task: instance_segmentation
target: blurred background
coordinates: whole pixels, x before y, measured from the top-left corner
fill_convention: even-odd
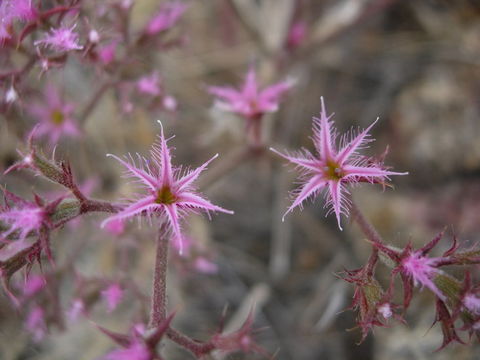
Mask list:
[[[372,132],[375,141],[365,153],[373,155],[389,150],[385,163],[395,171],[409,171],[409,176],[393,178],[394,189],[364,184],[350,190],[355,201],[386,241],[402,248],[409,240],[419,248],[447,226],[447,235],[436,252],[449,247],[453,232],[466,248],[480,240],[480,101],[480,2],[473,0],[222,0],[198,1],[188,1],[188,8],[171,36],[178,45],[122,54],[131,61],[118,82],[97,93],[110,80],[108,71],[91,65],[81,54],[70,56],[65,64],[40,75],[41,69],[35,66],[18,86],[19,99],[12,103],[3,102],[0,118],[0,168],[2,172],[19,158],[16,152],[37,120],[27,111],[29,103],[42,101],[42,90],[48,82],[60,88],[64,100],[74,104],[77,118],[95,93],[95,106],[82,120],[83,138],[61,140],[54,153],[57,159],[70,159],[76,177],[91,190],[92,197],[115,201],[130,197],[135,188],[121,176],[121,166],[104,154],[147,153],[159,130],[156,120],[161,119],[174,151],[174,164],[197,167],[217,152],[220,156],[200,179],[200,189],[213,203],[235,211],[235,215],[191,216],[183,222],[194,246],[194,260],[171,255],[169,278],[169,307],[178,311],[173,324],[194,338],[206,340],[216,329],[227,304],[226,326],[235,330],[255,302],[257,342],[280,360],[353,359],[477,359],[480,353],[476,338],[467,346],[453,344],[440,352],[433,352],[443,343],[440,325],[430,327],[435,320],[434,297],[427,291],[415,290],[415,298],[405,317],[408,326],[392,320],[387,328],[376,328],[360,346],[361,332],[355,328],[355,312],[343,311],[351,305],[354,287],[335,276],[345,268],[354,269],[365,264],[371,248],[355,224],[344,218],[344,231],[339,231],[334,216],[326,216],[322,196],[280,221],[290,202],[288,192],[295,188],[296,172],[282,160],[268,154],[246,157],[224,172],[221,167],[245,148],[245,120],[212,106],[214,99],[206,90],[207,85],[241,86],[248,67],[254,65],[262,86],[293,78],[296,84],[281,103],[278,111],[263,118],[265,144],[280,150],[313,149],[311,137],[312,116],[318,116],[322,95],[340,133],[359,127],[364,128],[380,117]],[[4,297],[0,298],[0,359],[98,359],[114,345],[87,320],[124,333],[134,318],[140,321],[146,310],[140,299],[150,294],[155,233],[147,224],[127,223],[124,231],[116,235],[100,229],[101,214],[85,216],[75,227],[68,225],[54,234],[52,241],[57,263],[72,270],[56,276],[59,289],[58,308],[67,313],[77,295],[80,279],[106,279],[136,286],[127,286],[119,308],[110,313],[100,301],[89,307],[88,316],[67,322],[65,331],[53,325],[44,339],[36,343],[25,330],[25,316]],[[126,83],[157,71],[163,88],[178,104],[172,112],[144,96],[130,94]],[[1,181],[9,190],[31,199],[33,190],[42,195],[56,194],[63,189],[21,170],[2,177]],[[91,17],[90,22],[102,35],[115,33],[114,20],[98,11],[114,2],[84,1],[81,5]],[[150,0],[134,1],[128,26],[132,34],[139,33],[161,2]],[[3,70],[25,61],[21,54],[0,54]],[[193,358],[172,345],[166,345],[163,357],[170,360]],[[388,285],[389,268],[378,266],[379,280]],[[235,354],[230,359],[254,359],[262,356]],[[85,23],[78,26],[81,41],[86,37]],[[208,264],[202,268],[191,264],[200,257]],[[4,98],[10,84],[8,79],[1,83]],[[42,147],[50,157],[52,149],[46,141]],[[46,273],[55,271],[45,261]]]

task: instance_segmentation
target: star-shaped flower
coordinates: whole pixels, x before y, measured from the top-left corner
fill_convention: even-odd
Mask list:
[[[293,82],[288,80],[271,85],[262,90],[259,89],[259,85],[256,78],[256,73],[253,65],[249,70],[247,74],[242,88],[238,90],[235,88],[228,86],[223,87],[215,86],[208,87],[208,92],[218,97],[216,103],[217,107],[241,115],[250,120],[260,118],[263,114],[277,111],[280,98],[284,93],[292,87]]]
[[[333,114],[328,117],[323,99],[321,98],[322,110],[319,118],[313,118],[313,140],[318,156],[314,156],[308,151],[294,155],[285,155],[271,148],[271,150],[293,163],[303,172],[302,176],[303,184],[296,194],[296,197],[284,216],[298,206],[302,205],[303,201],[312,196],[316,196],[321,190],[326,189],[327,193],[327,199],[326,206],[330,206],[336,216],[339,228],[342,230],[340,219],[341,214],[348,215],[349,200],[346,196],[347,191],[345,187],[346,184],[359,182],[382,183],[392,175],[405,175],[409,173],[399,173],[386,170],[368,158],[359,154],[359,150],[365,148],[367,144],[373,140],[369,138],[369,132],[378,119],[367,128],[349,141],[346,136],[342,137],[338,151],[335,145],[337,133],[330,119]]]
[[[64,101],[59,91],[53,84],[49,83],[46,87],[44,98],[42,102],[35,102],[30,105],[28,109],[29,113],[38,120],[39,127],[36,130],[36,135],[43,137],[49,137],[50,146],[53,146],[57,144],[61,137],[66,136],[75,138],[81,137],[81,131],[73,116],[74,106],[70,103]]]
[[[132,178],[148,191],[120,212],[108,218],[102,223],[102,227],[111,221],[129,218],[142,214],[149,216],[160,215],[166,218],[173,232],[174,240],[178,242],[177,247],[182,251],[183,245],[179,219],[187,212],[201,209],[207,211],[218,211],[233,214],[233,212],[214,205],[196,193],[193,183],[212,160],[216,158],[218,153],[201,166],[181,176],[182,168],[174,168],[171,163],[171,155],[162,129],[158,141],[152,146],[150,161],[138,155],[138,166],[130,155],[126,162],[114,155],[108,154],[116,159],[126,168],[127,176]]]
[[[83,49],[83,46],[79,44],[78,35],[77,33],[73,31],[76,26],[68,27],[64,25],[62,27],[56,28],[51,29],[49,33],[45,35],[43,39],[35,41],[34,44],[36,46],[43,45],[46,47],[50,47],[53,51],[60,52],[66,52],[74,50],[79,50]]]

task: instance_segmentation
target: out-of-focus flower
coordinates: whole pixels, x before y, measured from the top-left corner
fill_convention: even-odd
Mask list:
[[[111,234],[114,235],[118,236],[124,233],[125,231],[125,225],[124,221],[120,220],[115,220],[108,222],[105,226],[105,230]]]
[[[51,29],[49,33],[45,35],[43,39],[35,41],[34,44],[36,46],[42,45],[50,48],[54,51],[61,52],[66,52],[74,50],[80,50],[84,48],[79,43],[78,34],[74,32],[75,24],[71,27],[63,26],[55,29]]]
[[[99,48],[98,52],[98,56],[100,60],[103,65],[108,65],[114,61],[115,59],[116,51],[118,43],[117,41],[112,41],[112,42]]]
[[[288,33],[287,38],[287,47],[290,49],[294,49],[300,46],[304,41],[306,37],[307,33],[307,27],[305,22],[303,21],[295,21],[291,26]]]
[[[137,88],[140,93],[152,96],[156,96],[160,95],[161,91],[160,77],[159,76],[158,72],[153,72],[152,74],[142,77],[137,81]]]
[[[167,95],[163,97],[162,104],[165,109],[165,110],[172,111],[176,111],[178,106],[177,100],[172,96],[171,95]]]
[[[73,300],[66,314],[69,321],[73,322],[77,321],[80,317],[86,313],[85,302],[81,299],[78,298]]]
[[[266,113],[278,111],[280,97],[293,86],[293,81],[285,81],[277,83],[260,90],[256,78],[256,73],[253,65],[249,70],[247,74],[242,88],[238,90],[232,87],[209,86],[207,90],[218,98],[215,105],[221,109],[239,114],[244,117],[251,120],[260,118]]]
[[[332,115],[328,116],[326,110],[323,99],[321,99],[322,106],[320,118],[313,118],[313,140],[318,156],[316,157],[306,150],[302,153],[291,155],[285,155],[271,148],[271,150],[293,163],[301,170],[304,183],[299,190],[294,193],[295,199],[284,216],[298,206],[302,206],[303,201],[312,196],[316,196],[322,190],[327,189],[327,199],[326,206],[330,206],[330,210],[327,214],[333,211],[336,216],[339,228],[342,229],[340,220],[341,214],[348,215],[349,200],[346,196],[345,184],[352,184],[360,182],[382,183],[392,175],[404,175],[409,174],[388,171],[378,164],[373,163],[367,158],[358,154],[359,150],[365,148],[367,144],[373,140],[369,138],[369,132],[378,119],[367,128],[349,141],[345,136],[341,142],[343,146],[337,151],[335,143],[337,134],[330,119]]]
[[[181,176],[181,169],[172,167],[170,151],[162,129],[158,141],[151,150],[151,161],[138,155],[138,165],[131,156],[126,162],[114,155],[108,154],[118,160],[126,169],[127,176],[132,178],[149,192],[145,195],[139,195],[138,199],[118,213],[106,219],[102,224],[103,227],[110,222],[134,217],[143,214],[149,217],[160,215],[166,219],[173,231],[174,241],[179,242],[178,248],[183,249],[183,243],[179,220],[185,212],[197,210],[218,211],[229,213],[234,213],[211,203],[197,194],[193,187],[193,183],[212,160],[218,156],[217,154],[200,167]]]
[[[100,40],[100,36],[98,32],[94,29],[91,29],[88,34],[88,38],[89,42],[93,44],[97,44]]]
[[[45,319],[45,314],[43,309],[39,306],[34,306],[30,311],[28,315],[25,323],[25,327],[32,335],[34,342],[38,342],[45,338],[47,331],[47,327]]]
[[[30,105],[28,109],[30,114],[38,121],[39,125],[36,131],[36,135],[41,136],[48,136],[51,145],[56,145],[61,137],[65,135],[72,137],[79,137],[81,132],[73,117],[74,108],[72,104],[64,102],[59,93],[58,89],[53,84],[49,84],[46,86],[45,97],[45,101],[41,103],[37,102]]]
[[[28,277],[23,287],[23,295],[26,297],[30,297],[34,295],[44,288],[46,284],[45,278],[41,275],[33,274]]]
[[[157,14],[152,18],[145,29],[145,33],[151,36],[155,35],[161,32],[169,29],[175,25],[183,14],[187,8],[186,4],[179,1],[164,3]]]
[[[198,272],[205,274],[214,274],[218,272],[218,265],[210,260],[211,252],[209,249],[202,248],[198,243],[188,236],[184,236],[182,244],[183,248],[176,248],[181,244],[174,242],[173,246],[177,251],[174,259],[179,266],[181,270]]]
[[[463,301],[463,305],[471,312],[476,315],[480,315],[480,298],[472,293],[469,293],[464,296]]]
[[[34,19],[37,13],[34,7],[33,8],[32,0],[2,0],[0,3],[0,41],[11,38],[11,28],[13,21],[18,20],[30,20]]]
[[[105,289],[101,292],[102,297],[106,303],[108,312],[111,312],[115,310],[120,302],[122,301],[124,292],[121,287],[120,284],[116,283],[112,283]]]

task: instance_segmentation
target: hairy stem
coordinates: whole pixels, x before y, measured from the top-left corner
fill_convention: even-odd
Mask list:
[[[207,354],[214,350],[215,346],[210,342],[202,343],[194,340],[172,328],[167,329],[167,337],[178,345],[184,348],[192,353],[197,357]]]
[[[166,318],[166,282],[168,262],[168,252],[169,240],[167,234],[167,229],[165,225],[162,225],[159,230],[156,247],[156,252],[152,291],[150,318],[149,327],[157,328]]]
[[[357,223],[364,234],[370,242],[378,244],[383,244],[384,242],[380,235],[374,227],[365,217],[361,211],[352,200],[351,211],[352,217]]]

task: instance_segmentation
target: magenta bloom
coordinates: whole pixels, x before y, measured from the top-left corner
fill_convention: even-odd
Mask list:
[[[335,144],[337,134],[330,119],[332,115],[327,116],[323,98],[321,98],[322,107],[320,118],[313,118],[313,140],[318,156],[316,157],[306,150],[298,155],[285,155],[271,148],[271,150],[293,163],[303,172],[304,183],[295,195],[296,197],[284,216],[298,206],[302,206],[303,201],[312,196],[316,196],[321,191],[326,189],[327,195],[326,206],[330,206],[336,216],[339,228],[342,230],[340,219],[341,214],[348,215],[348,209],[349,201],[345,194],[347,192],[345,185],[359,182],[382,183],[391,175],[404,175],[409,174],[388,171],[373,163],[367,158],[358,154],[359,150],[364,148],[371,140],[368,133],[378,119],[367,128],[349,141],[343,138],[341,142],[343,146],[337,151]]]
[[[23,289],[23,294],[26,298],[30,297],[34,295],[44,288],[46,284],[46,281],[44,277],[39,275],[34,274],[29,276],[27,280],[25,282]]]
[[[101,292],[101,294],[107,305],[108,312],[111,312],[115,310],[121,301],[123,297],[124,292],[118,283],[111,283],[106,289]]]
[[[116,41],[112,41],[112,42],[101,47],[98,51],[98,56],[100,60],[103,65],[108,65],[114,61],[115,59],[118,42]]]
[[[212,86],[208,87],[208,91],[217,97],[216,106],[222,109],[239,114],[248,119],[258,119],[265,113],[273,112],[277,111],[280,98],[284,93],[292,87],[293,83],[290,81],[279,82],[260,91],[256,78],[255,70],[252,65],[247,73],[244,84],[240,90],[230,87],[224,87]]]
[[[0,206],[0,221],[9,226],[9,229],[0,234],[0,238],[6,238],[10,235],[18,231],[18,241],[23,242],[31,231],[38,234],[41,228],[48,220],[47,211],[41,205],[24,200],[8,192],[4,191],[9,200],[13,200],[14,204],[10,206],[8,204],[3,210]]]
[[[233,212],[214,205],[196,193],[192,184],[212,160],[216,158],[218,154],[196,169],[181,176],[182,169],[172,167],[170,151],[162,129],[157,143],[152,146],[150,161],[138,155],[138,166],[131,157],[125,161],[114,155],[108,154],[116,159],[126,168],[127,176],[135,179],[148,193],[138,196],[137,200],[118,213],[108,218],[102,223],[102,227],[112,221],[129,218],[142,214],[147,216],[160,215],[167,220],[173,232],[174,240],[179,242],[178,248],[183,249],[179,219],[188,211],[201,209],[207,211],[219,211],[232,214]]]
[[[400,267],[402,272],[413,279],[414,287],[420,284],[430,289],[437,297],[443,301],[447,300],[446,299],[442,292],[438,288],[433,281],[433,279],[436,275],[444,273],[436,267],[437,263],[443,258],[430,258],[425,255],[419,250],[409,254],[409,255],[402,260]]]
[[[47,326],[45,320],[45,313],[43,309],[39,306],[35,306],[29,313],[26,320],[25,325],[26,329],[31,333],[35,342],[38,342],[45,338],[47,331]]]
[[[64,135],[72,137],[79,137],[81,132],[73,118],[73,114],[74,108],[72,104],[64,102],[59,93],[58,89],[51,84],[48,84],[46,88],[45,101],[41,103],[35,103],[30,106],[29,109],[30,114],[38,120],[39,125],[36,131],[36,135],[49,137],[49,141],[51,145],[56,145],[61,137]]]
[[[37,40],[34,44],[35,46],[42,45],[50,48],[54,51],[61,52],[66,52],[74,50],[80,50],[84,48],[78,42],[78,34],[73,31],[76,25],[69,28],[65,26],[55,29],[51,29],[49,34],[48,34],[41,40]]]
[[[0,41],[11,38],[10,28],[14,20],[31,20],[36,16],[36,12],[32,5],[32,0],[2,0],[0,3]]]
[[[187,8],[187,5],[181,2],[169,2],[164,4],[159,11],[150,21],[147,26],[146,31],[147,35],[155,35],[161,32],[169,29],[175,25],[183,14]]]
[[[161,91],[161,87],[159,74],[157,72],[153,72],[152,74],[142,77],[137,81],[137,88],[140,93],[153,96],[157,96],[160,95]]]

